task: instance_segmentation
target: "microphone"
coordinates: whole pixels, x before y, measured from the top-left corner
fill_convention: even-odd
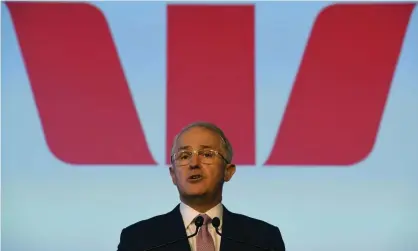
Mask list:
[[[212,220],[212,224],[215,229],[217,234],[219,235],[223,238],[225,238],[232,241],[246,245],[248,245],[257,248],[261,250],[268,251],[275,251],[275,249],[273,248],[266,248],[253,244],[247,243],[243,241],[233,239],[229,237],[223,235],[219,232],[220,220],[218,217],[214,217]]]
[[[152,247],[144,250],[145,251],[149,251],[157,249],[168,246],[172,244],[176,243],[183,240],[186,240],[197,235],[198,232],[200,227],[203,225],[204,220],[202,216],[197,216],[194,222],[196,227],[196,229],[194,233],[186,237],[181,238],[167,243]]]

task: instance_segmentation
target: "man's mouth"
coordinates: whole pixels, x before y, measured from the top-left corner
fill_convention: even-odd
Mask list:
[[[195,175],[191,175],[188,179],[188,180],[193,181],[197,181],[202,179],[204,177],[201,175],[197,174]]]

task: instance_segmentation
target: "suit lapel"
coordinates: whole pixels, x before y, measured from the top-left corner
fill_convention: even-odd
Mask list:
[[[182,217],[180,212],[179,205],[177,205],[172,211],[167,214],[165,232],[165,234],[163,235],[167,236],[167,242],[178,239],[187,237],[186,229],[185,228]],[[191,251],[191,248],[189,244],[188,240],[182,240],[177,243],[167,246],[167,250],[180,251]]]
[[[224,206],[223,214],[222,233],[223,236],[231,238],[235,240],[241,240],[240,235],[239,236],[240,230],[238,224],[235,219],[234,221],[234,215]],[[222,237],[221,240],[220,251],[246,250],[245,249],[245,247],[240,244]]]

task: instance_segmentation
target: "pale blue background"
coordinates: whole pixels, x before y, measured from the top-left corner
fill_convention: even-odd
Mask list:
[[[327,3],[256,3],[256,63],[257,167],[239,168],[233,180],[226,185],[224,202],[230,210],[265,220],[281,228],[288,251],[317,251],[418,251],[418,7],[412,15],[374,151],[366,160],[350,168],[266,168],[261,166],[270,151],[314,18]],[[2,62],[1,66],[2,76],[2,251],[116,251],[121,229],[134,222],[171,210],[178,201],[177,191],[169,178],[168,170],[163,167],[129,167],[123,166],[93,167],[74,167],[57,160],[47,148],[8,10],[2,2]],[[165,68],[166,14],[165,3],[148,3],[134,2],[116,3],[96,2],[97,6],[103,11],[108,21],[153,154],[159,163],[164,163],[165,136]],[[272,106],[277,110],[277,117],[271,117],[268,111]]]

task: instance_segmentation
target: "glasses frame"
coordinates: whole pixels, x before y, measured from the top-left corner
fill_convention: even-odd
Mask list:
[[[197,150],[196,149],[192,150],[182,150],[171,155],[170,159],[172,164],[175,164],[174,157],[176,155],[183,152],[191,152],[193,156],[194,155],[198,155],[199,153],[200,152],[205,151],[209,151],[214,153],[215,155],[220,156],[223,161],[225,161],[226,164],[229,164],[229,161],[225,158],[223,154],[222,155],[219,151],[212,149],[201,149]],[[190,159],[189,162],[191,161]]]

